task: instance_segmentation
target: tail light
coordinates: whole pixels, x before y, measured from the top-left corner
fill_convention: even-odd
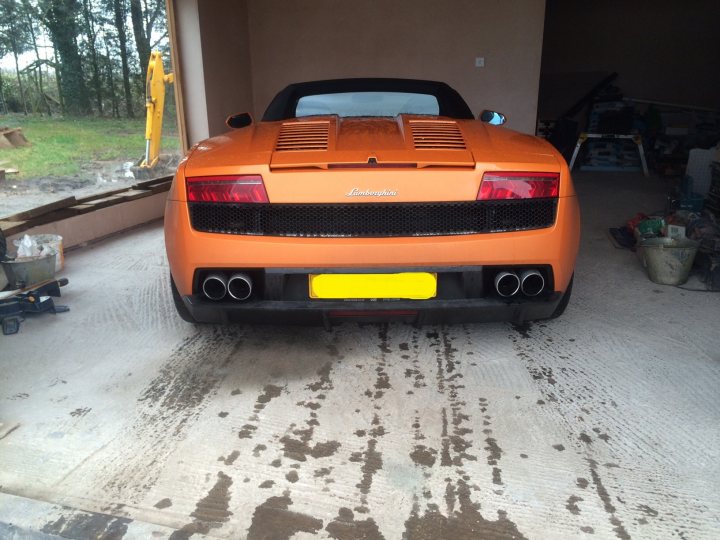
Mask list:
[[[190,177],[186,179],[187,189],[187,197],[189,202],[234,203],[268,203],[269,199],[261,176],[257,175],[245,175],[241,176],[220,176]]]
[[[510,172],[493,172],[485,173],[476,200],[529,199],[527,198],[557,198],[559,194],[559,173]]]

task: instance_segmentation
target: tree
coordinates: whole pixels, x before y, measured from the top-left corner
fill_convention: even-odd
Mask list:
[[[140,0],[130,0],[131,17],[134,36],[141,69],[141,75],[146,74],[150,53],[150,41],[149,37],[145,32],[142,6]]]
[[[82,67],[82,63],[76,39],[79,33],[75,13],[79,12],[78,0],[44,0],[42,5],[44,14],[43,20],[49,31],[55,50],[60,58],[59,71],[61,78],[61,93],[66,111],[71,114],[78,115],[85,115],[91,112],[91,105]]]
[[[43,68],[43,61],[40,55],[37,43],[35,24],[37,18],[37,14],[34,8],[28,0],[23,0],[23,6],[33,49],[36,56],[36,83],[40,101],[44,104],[48,116],[52,115],[51,107],[44,90],[42,66]]]
[[[126,24],[126,7],[125,0],[112,0],[114,18],[120,50],[123,80],[123,87],[125,96],[127,117],[134,118],[134,113],[132,103],[132,96],[130,84],[130,75],[127,45],[127,40],[125,24]]]
[[[0,0],[0,42],[3,48],[9,51],[13,54],[16,74],[20,96],[20,101],[25,114],[27,115],[28,111],[26,98],[19,65],[19,56],[29,48],[27,27],[22,16],[22,6],[15,0]]]
[[[84,31],[87,38],[92,70],[92,84],[94,91],[98,112],[102,117],[103,113],[103,95],[98,57],[96,42],[97,42],[97,33],[94,15],[92,9],[92,4],[91,0],[83,0],[83,11]]]

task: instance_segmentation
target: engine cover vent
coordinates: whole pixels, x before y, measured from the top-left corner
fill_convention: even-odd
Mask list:
[[[465,142],[461,132],[456,122],[452,121],[444,121],[410,120],[410,125],[412,133],[414,145],[415,149],[450,150],[466,150]]]
[[[276,144],[275,151],[281,152],[288,151],[319,151],[328,149],[329,127],[329,122],[325,121],[308,121],[306,122],[298,122],[286,123],[282,125]]]

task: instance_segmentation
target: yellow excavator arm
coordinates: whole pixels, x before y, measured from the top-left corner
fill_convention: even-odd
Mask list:
[[[145,136],[146,142],[145,155],[139,166],[142,169],[151,169],[156,165],[159,159],[164,105],[166,89],[164,85],[173,83],[175,76],[171,73],[165,74],[160,53],[156,51],[151,53],[146,78],[146,127]]]

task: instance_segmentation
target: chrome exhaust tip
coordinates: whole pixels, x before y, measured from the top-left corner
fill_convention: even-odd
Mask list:
[[[521,289],[526,296],[533,297],[541,293],[545,286],[545,281],[541,273],[533,268],[522,272],[520,277]]]
[[[202,290],[204,295],[209,299],[217,301],[223,299],[227,292],[227,278],[222,274],[211,274],[205,278],[202,284]]]
[[[494,281],[496,292],[503,297],[509,297],[515,295],[520,289],[520,280],[517,274],[512,271],[502,271],[497,274]]]
[[[228,293],[233,299],[242,301],[250,297],[252,290],[252,281],[250,277],[242,273],[236,273],[231,276],[227,283],[227,287]]]

